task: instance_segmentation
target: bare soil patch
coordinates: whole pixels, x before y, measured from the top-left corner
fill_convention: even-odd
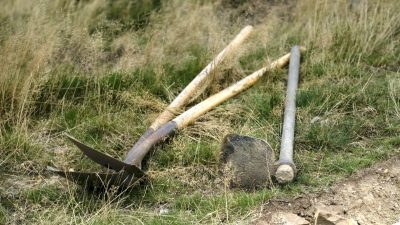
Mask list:
[[[400,221],[400,157],[395,157],[375,165],[372,167],[358,172],[341,182],[330,188],[319,193],[313,193],[304,195],[291,200],[287,200],[279,199],[270,201],[266,207],[263,214],[260,218],[256,219],[255,224],[289,224],[284,222],[276,222],[272,221],[271,217],[278,212],[290,212],[306,219],[312,224],[315,222],[315,216],[320,208],[330,211],[334,214],[341,217],[351,219],[360,225],[369,224],[394,224]]]

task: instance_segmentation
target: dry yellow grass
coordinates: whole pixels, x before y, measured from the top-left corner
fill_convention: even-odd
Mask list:
[[[234,223],[238,220],[245,221],[261,212],[262,204],[274,197],[291,196],[325,187],[356,170],[399,152],[399,56],[400,2],[396,0],[339,0],[265,1],[257,0],[241,1],[173,0],[167,1],[139,0],[129,3],[125,0],[68,1],[64,0],[4,0],[0,9],[0,154],[0,182],[0,223],[21,224],[107,224],[111,223],[138,224]],[[155,117],[198,72],[248,23],[255,25],[255,31],[238,52],[220,68],[212,85],[201,98],[218,91],[286,52],[294,44],[303,44],[309,49],[303,58],[298,104],[296,147],[296,160],[300,169],[298,180],[292,185],[247,193],[239,190],[227,190],[218,172],[219,144],[225,134],[236,132],[265,139],[276,149],[279,140],[286,72],[282,70],[268,74],[255,88],[215,109],[181,132],[166,144],[158,146],[148,163],[152,183],[129,194],[110,193],[95,195],[61,179],[52,177],[44,169],[48,164],[66,168],[98,170],[64,139],[62,133],[67,132],[112,155],[122,157],[127,149]],[[161,215],[161,209],[169,209],[168,213]]]

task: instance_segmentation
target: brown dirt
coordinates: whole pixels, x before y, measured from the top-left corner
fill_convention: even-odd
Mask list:
[[[255,220],[255,224],[270,224],[271,215],[275,212],[290,212],[305,218],[313,224],[316,211],[322,206],[326,209],[336,211],[336,214],[350,219],[354,219],[359,225],[374,224],[394,224],[400,221],[400,157],[395,157],[372,167],[358,172],[327,190],[322,191],[319,193],[306,194],[295,199],[287,200],[272,200],[265,208],[263,215]]]

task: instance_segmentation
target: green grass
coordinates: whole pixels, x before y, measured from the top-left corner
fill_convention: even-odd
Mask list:
[[[275,198],[289,198],[328,187],[357,171],[389,158],[400,153],[400,111],[399,36],[400,18],[396,12],[400,9],[398,2],[394,0],[360,3],[359,8],[350,8],[344,0],[339,2],[306,0],[289,7],[285,4],[273,7],[270,13],[251,10],[247,1],[205,1],[182,2],[138,1],[140,7],[120,1],[97,1],[72,4],[60,0],[47,4],[33,4],[30,11],[20,2],[5,4],[6,10],[0,10],[0,30],[3,34],[0,38],[0,70],[4,71],[0,78],[0,171],[4,175],[0,179],[0,223],[43,224],[173,224],[202,223],[209,224],[247,222],[259,212],[262,205]],[[114,192],[94,193],[62,179],[54,178],[44,169],[49,165],[68,169],[97,171],[101,168],[85,157],[64,137],[67,132],[93,147],[120,159],[157,115],[230,40],[246,21],[242,19],[226,22],[226,18],[240,14],[242,9],[250,10],[249,19],[259,21],[252,36],[236,56],[230,58],[219,70],[219,76],[200,98],[215,92],[264,65],[267,59],[272,60],[289,51],[291,45],[299,43],[308,47],[302,58],[300,83],[297,98],[295,160],[299,171],[297,179],[289,185],[246,191],[228,188],[219,170],[220,145],[224,135],[232,132],[266,139],[277,152],[279,147],[287,72],[286,68],[268,73],[256,86],[216,108],[191,126],[156,146],[146,162],[150,179],[149,183],[123,193]],[[237,11],[231,7],[235,2],[241,6]],[[160,208],[169,209],[166,213],[160,215]],[[60,9],[58,14],[52,13],[56,9]]]

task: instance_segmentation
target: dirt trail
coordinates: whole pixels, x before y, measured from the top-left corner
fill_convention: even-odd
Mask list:
[[[318,209],[324,209],[331,212],[340,217],[351,219],[360,225],[379,224],[390,225],[400,221],[400,157],[396,157],[358,172],[347,179],[335,185],[328,190],[314,194],[308,194],[295,199],[286,201],[278,200],[271,201],[266,207],[263,216],[255,221],[255,224],[291,224],[283,221],[277,222],[273,217],[279,212],[290,212],[304,218],[312,224],[314,224],[314,217]],[[325,223],[328,224],[338,224],[336,223]]]

